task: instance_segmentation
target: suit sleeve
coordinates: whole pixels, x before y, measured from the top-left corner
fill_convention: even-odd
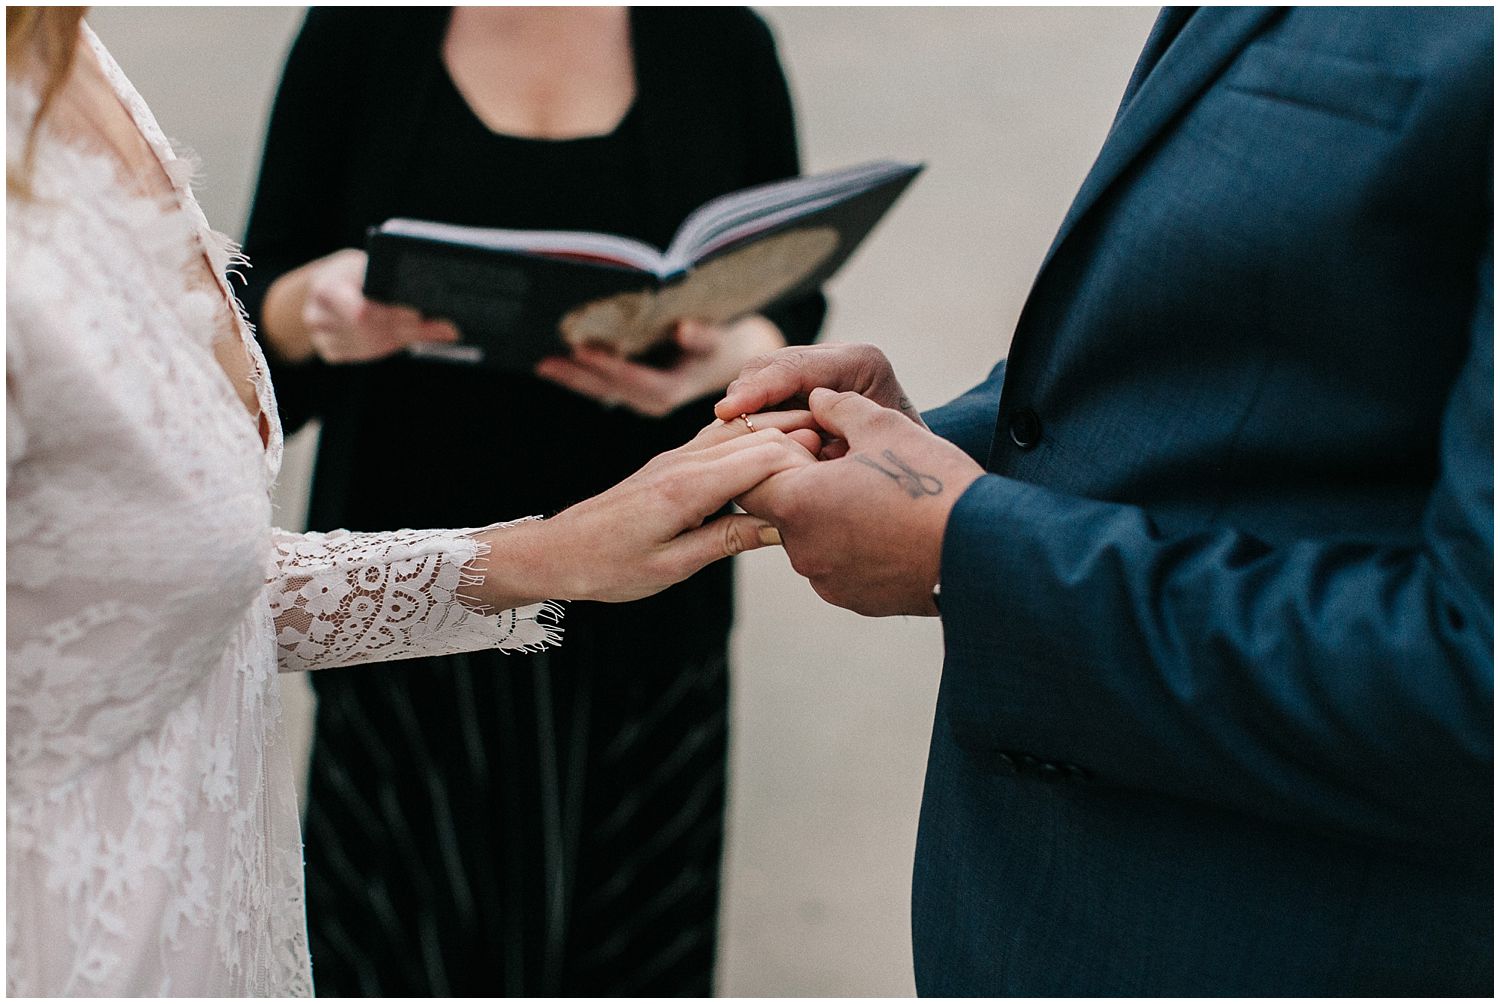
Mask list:
[[[1441,427],[1440,467],[1416,541],[1405,547],[1374,546],[1351,539],[1312,539],[1272,546],[1227,528],[1183,537],[1166,534],[1139,508],[1072,497],[989,474],[957,503],[945,536],[942,573],[950,725],[961,748],[1032,755],[1082,766],[1094,783],[1157,792],[1350,835],[1426,845],[1487,841],[1492,823],[1493,603],[1493,248],[1483,262],[1467,360],[1452,388]]]
[[[751,158],[750,183],[756,184],[798,176],[801,171],[794,110],[789,88],[770,28],[758,16],[748,14],[746,65]],[[817,338],[827,313],[827,300],[820,291],[766,311],[766,316],[779,326],[789,345],[810,344]]]
[[[957,445],[981,466],[986,465],[998,419],[998,412],[1006,365],[1002,359],[992,370],[984,382],[952,401],[923,414],[923,419],[934,432]]]
[[[272,108],[262,162],[246,233],[245,249],[252,265],[242,297],[252,322],[260,329],[266,292],[281,275],[343,246],[339,209],[347,171],[357,97],[355,55],[360,44],[341,12],[311,9],[291,49]],[[281,362],[260,334],[286,432],[291,433],[317,414],[327,368],[319,359],[296,365]]]

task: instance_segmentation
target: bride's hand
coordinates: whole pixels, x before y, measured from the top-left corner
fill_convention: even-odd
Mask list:
[[[621,483],[546,520],[490,531],[491,553],[484,591],[487,604],[498,609],[546,599],[579,599],[621,602],[646,597],[682,580],[714,561],[740,552],[780,542],[773,528],[763,520],[739,512],[706,521],[732,500],[777,473],[816,462],[812,453],[821,443],[808,411],[752,415],[753,432],[742,419],[712,423],[687,444],[658,456]]]

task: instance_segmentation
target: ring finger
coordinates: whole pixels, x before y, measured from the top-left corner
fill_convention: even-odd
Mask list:
[[[727,421],[714,421],[704,428],[688,445],[694,449],[708,448],[754,432],[769,429],[776,429],[787,434],[810,452],[816,453],[823,443],[810,410],[788,410],[735,417]]]

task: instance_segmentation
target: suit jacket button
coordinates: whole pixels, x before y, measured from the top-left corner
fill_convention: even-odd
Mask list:
[[[1011,440],[1019,449],[1028,450],[1036,446],[1041,439],[1041,422],[1036,413],[1028,407],[1012,411],[1008,425],[1008,429]]]
[[[1084,769],[1074,764],[1064,764],[1063,768],[1068,780],[1076,783],[1087,782],[1090,778],[1089,773]]]
[[[1020,758],[1020,768],[1034,773],[1040,766],[1040,761],[1034,757],[1029,755],[1022,755]]]
[[[996,752],[993,757],[993,762],[995,769],[1001,773],[1008,775],[1015,775],[1018,771],[1017,765],[1014,757],[1007,753],[1003,752]]]

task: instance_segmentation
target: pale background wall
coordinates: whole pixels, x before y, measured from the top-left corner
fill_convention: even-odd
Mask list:
[[[806,164],[813,171],[884,156],[925,160],[930,169],[830,290],[833,303],[828,338],[875,341],[889,353],[914,400],[923,407],[939,404],[977,382],[1004,351],[1034,272],[1107,127],[1155,8],[800,8],[762,8],[776,31],[797,102]],[[720,990],[729,995],[893,995],[912,993],[908,906],[911,858],[941,653],[940,627],[930,620],[867,620],[824,606],[775,552],[744,558],[739,581],[741,618],[736,632],[730,829]],[[197,191],[211,222],[234,235],[243,227],[269,100],[303,8],[141,8],[96,8],[90,20],[153,107],[167,134],[198,151],[205,166]],[[293,443],[279,491],[283,526],[300,526],[310,440]],[[294,726],[305,736],[308,710],[305,682],[292,680],[287,687]]]

